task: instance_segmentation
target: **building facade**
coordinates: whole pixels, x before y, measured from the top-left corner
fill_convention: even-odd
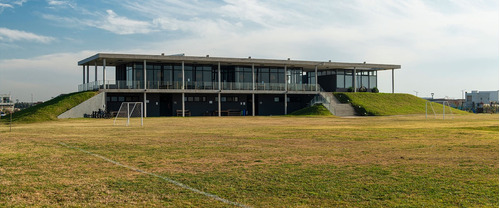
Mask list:
[[[0,112],[6,113],[7,111],[10,112],[14,110],[14,102],[12,100],[10,95],[6,94],[0,94]]]
[[[465,101],[465,108],[471,110],[475,112],[478,110],[482,111],[484,107],[494,107],[498,108],[499,100],[499,91],[479,91],[475,90],[477,91],[466,92],[465,95],[466,100]]]
[[[314,97],[319,95],[323,91],[330,92],[377,88],[377,72],[383,70],[393,70],[393,92],[394,90],[394,69],[401,69],[400,65],[356,63],[348,63],[287,60],[241,58],[201,57],[178,55],[167,56],[163,55],[105,54],[100,53],[79,62],[83,70],[83,81],[78,91],[99,90],[106,93],[106,111],[117,111],[122,102],[144,102],[146,116],[186,116],[187,114],[195,116],[252,115],[282,115],[306,107]],[[115,68],[115,80],[106,80],[106,69],[109,65]],[[94,71],[94,82],[90,81],[91,67]],[[102,79],[97,78],[97,72],[102,68]]]

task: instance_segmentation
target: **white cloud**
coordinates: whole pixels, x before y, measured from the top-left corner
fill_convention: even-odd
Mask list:
[[[15,0],[11,2],[16,5],[21,6],[29,0]]]
[[[76,3],[71,0],[47,0],[47,4],[49,5],[49,8],[64,8],[69,7],[75,9],[76,7]]]
[[[4,10],[6,8],[13,8],[13,6],[9,4],[1,3],[0,4],[0,15]]]
[[[44,43],[49,43],[55,40],[55,38],[47,36],[39,35],[33,33],[17,30],[10,29],[2,27],[0,27],[0,41],[5,41],[9,42],[18,41],[30,41]]]
[[[118,16],[114,11],[110,10],[106,10],[107,15],[104,20],[95,22],[93,26],[112,32],[118,34],[144,34],[149,33],[153,31],[152,24],[144,21],[132,20],[122,16]]]

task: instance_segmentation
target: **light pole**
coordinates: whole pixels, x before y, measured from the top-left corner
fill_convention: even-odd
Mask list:
[[[434,93],[431,93],[432,99],[433,101],[434,99],[433,96],[434,98]]]
[[[415,91],[414,89],[414,91],[416,95],[417,98],[418,96],[418,91]]]

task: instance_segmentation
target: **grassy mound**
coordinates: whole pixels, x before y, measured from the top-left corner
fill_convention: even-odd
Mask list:
[[[351,103],[358,114],[359,115],[370,115],[375,116],[394,115],[417,114],[425,114],[425,108],[426,100],[409,94],[376,93],[366,93],[359,92],[355,93],[334,93],[335,97],[341,102],[346,103]],[[437,113],[442,113],[443,106],[441,104],[433,103],[433,106]],[[453,114],[468,114],[466,112],[452,108]],[[446,107],[447,114],[449,112],[448,106]],[[433,111],[429,108],[431,112]]]
[[[324,107],[324,106],[320,104],[318,104],[298,110],[291,113],[289,115],[311,115],[318,116],[316,115],[325,116],[332,115],[329,111],[329,110]]]
[[[96,95],[99,92],[88,91],[90,92],[82,92],[72,93],[64,95],[59,96],[41,104],[20,111],[13,114],[13,122],[29,123],[45,121],[53,120],[57,120],[57,116],[72,108],[90,98]],[[5,123],[9,121],[9,119],[2,119]]]

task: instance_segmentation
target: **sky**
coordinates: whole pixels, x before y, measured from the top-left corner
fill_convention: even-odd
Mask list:
[[[317,0],[313,1],[291,0],[144,0],[140,1],[124,0],[0,0],[0,94],[11,94],[14,100],[25,101],[45,101],[60,94],[74,92],[82,81],[82,68],[76,62],[98,53],[176,54],[183,53],[190,56],[242,57],[323,61],[392,64],[402,65],[401,69],[395,71],[395,92],[428,97],[433,93],[435,98],[462,98],[462,91],[481,90],[479,91],[499,90],[499,4],[497,0],[456,0],[452,1],[383,0],[376,1],[360,0]],[[379,72],[378,85],[381,92],[391,92],[391,71]],[[114,70],[107,68],[108,78],[112,79]]]

